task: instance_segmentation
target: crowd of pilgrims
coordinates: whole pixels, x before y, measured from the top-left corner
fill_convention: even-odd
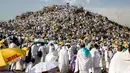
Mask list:
[[[102,44],[95,40],[92,40],[88,43],[80,39],[78,40],[73,40],[73,41],[68,43],[68,42],[64,40],[64,41],[50,40],[46,40],[49,42],[45,44],[45,43],[38,44],[31,42],[25,42],[23,37],[19,37],[11,36],[12,37],[7,37],[5,43],[4,41],[4,45],[0,47],[1,49],[6,48],[15,48],[20,47],[18,48],[28,47],[29,51],[29,53],[28,54],[12,63],[11,63],[4,68],[7,68],[13,71],[19,71],[27,73],[32,73],[31,70],[31,68],[40,62],[57,61],[59,65],[58,67],[48,71],[48,73],[57,73],[58,69],[60,72],[61,73],[130,73],[130,55],[129,51],[130,46],[126,47],[121,46],[123,45],[118,45],[117,47],[113,47],[107,43],[104,43]],[[125,51],[124,49],[125,47]]]

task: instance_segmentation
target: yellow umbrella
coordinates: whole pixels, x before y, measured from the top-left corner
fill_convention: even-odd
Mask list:
[[[4,43],[6,40],[7,39],[2,39],[0,42],[0,43]]]
[[[64,44],[64,42],[60,42],[57,44],[62,45]]]
[[[26,53],[26,56],[29,52],[29,49],[26,47],[22,48],[22,51],[23,49]]]
[[[23,56],[25,55],[25,51],[22,50],[18,48],[6,48],[8,49],[4,49],[0,50],[0,67],[8,64]]]
[[[124,43],[123,46],[125,47],[129,47],[128,43]]]
[[[45,37],[44,40],[47,40],[49,38]]]
[[[0,47],[2,47],[4,45],[0,43]]]

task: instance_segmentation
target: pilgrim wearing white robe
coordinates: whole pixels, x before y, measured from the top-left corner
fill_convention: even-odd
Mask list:
[[[39,61],[39,59],[37,55],[38,50],[38,46],[34,44],[31,48],[31,52],[32,56],[35,60],[35,64],[37,64]]]
[[[92,68],[93,66],[93,73],[101,73],[102,62],[102,58],[100,52],[95,48],[94,47],[91,51],[92,58],[93,64]]]
[[[54,45],[50,45],[49,48],[49,53],[53,51],[55,49]]]
[[[53,48],[52,51],[47,54],[45,60],[45,62],[50,61],[57,61],[58,57],[58,52],[56,52]],[[55,68],[50,70],[49,69],[48,73],[56,73],[57,71],[57,69]]]
[[[15,65],[17,60],[9,64],[11,65],[10,70],[15,70],[16,65]]]
[[[106,68],[109,68],[110,62],[113,56],[113,55],[112,51],[105,50],[105,58],[106,64]]]
[[[119,56],[119,57],[116,64],[117,64],[117,68],[115,69],[113,73],[129,73],[128,69],[129,71],[130,61],[130,54],[128,50],[124,52]],[[109,73],[110,73],[110,72],[109,71]]]
[[[44,45],[46,52],[47,55],[49,52],[49,45],[47,44]]]
[[[73,59],[71,58],[75,55],[74,54],[71,46],[68,50],[69,60],[69,61]]]
[[[115,73],[116,71],[114,70],[117,70],[118,64],[119,61],[121,56],[122,52],[117,51],[117,53],[115,53],[111,61],[109,69],[109,73]]]
[[[22,72],[23,68],[23,61],[22,63],[21,59],[17,59],[16,61],[11,64],[11,70],[21,70]]]
[[[10,63],[11,67],[11,68],[9,69],[14,70],[17,68],[15,67],[16,65],[17,60],[14,62]],[[11,43],[10,45],[9,43],[9,48],[17,48],[18,47],[15,43]]]
[[[76,64],[75,71],[76,72],[80,71],[78,72],[81,73],[89,73],[89,69],[92,68],[92,59],[91,54],[88,54],[88,56],[85,56],[84,53],[83,53],[79,50],[77,54]]]
[[[54,49],[53,51],[47,54],[45,59],[46,63],[48,61],[56,61],[58,58],[58,54]],[[48,73],[56,73],[57,71],[57,69],[55,68],[50,70],[49,69]]]
[[[59,45],[57,50],[58,54],[59,55],[60,55],[60,51],[62,47],[62,45]]]
[[[31,49],[32,57],[35,58],[37,57],[38,47],[38,46],[34,44],[35,45],[32,45]]]
[[[45,59],[45,61],[56,61],[58,58],[58,52],[56,51],[54,46],[50,46],[49,48],[49,52],[46,56]]]
[[[31,70],[33,66],[33,64],[34,63],[30,62],[27,67],[25,71],[25,73],[32,73],[32,70]]]
[[[46,49],[45,46],[40,46],[38,51],[41,51],[42,53],[41,62],[44,62],[45,60],[46,53]]]
[[[54,44],[55,50],[57,50],[59,46],[57,45],[59,44]]]
[[[130,73],[130,66],[129,66],[124,73]]]
[[[57,61],[58,57],[58,52],[54,50],[53,51],[47,54],[45,58],[45,61]]]
[[[60,73],[67,73],[68,71],[69,62],[69,58],[66,46],[63,46],[59,53],[59,61],[58,59],[59,63],[59,67]]]
[[[9,48],[18,48],[18,47],[15,43],[11,43],[10,45],[9,43]]]
[[[102,70],[103,68],[103,60],[104,62],[103,58],[104,54],[104,49],[102,48],[100,48],[101,58],[101,63],[100,63]]]

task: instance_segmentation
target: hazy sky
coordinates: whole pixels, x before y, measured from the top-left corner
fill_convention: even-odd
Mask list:
[[[6,20],[14,18],[17,15],[19,15],[24,12],[29,11],[36,11],[41,9],[45,6],[56,4],[65,4],[66,2],[70,2],[70,4],[75,5],[79,5],[84,7],[85,9],[90,10],[93,12],[101,14],[108,17],[110,19],[116,22],[119,22],[120,24],[130,26],[130,0],[0,0],[0,20]]]

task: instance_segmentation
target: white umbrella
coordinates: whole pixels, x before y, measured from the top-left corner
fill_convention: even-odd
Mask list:
[[[58,62],[54,61],[50,61],[48,62],[41,62],[35,65],[35,66],[31,69],[36,71],[33,71],[37,73],[38,72],[45,72],[57,67],[58,66]]]

